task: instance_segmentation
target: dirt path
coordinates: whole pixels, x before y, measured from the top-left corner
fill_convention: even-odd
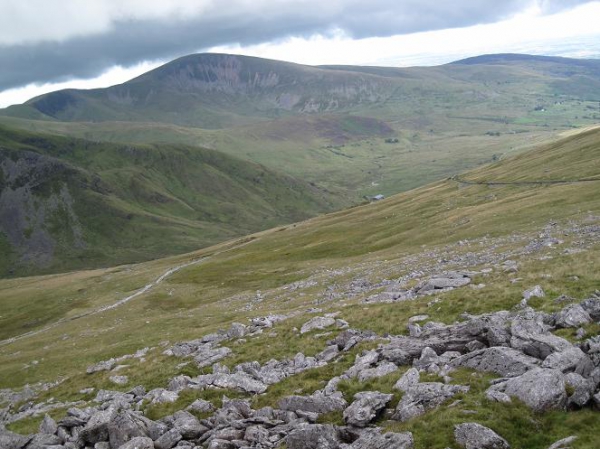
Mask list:
[[[218,255],[237,249],[257,241],[259,239],[251,239],[224,250],[216,252],[209,257],[205,257],[170,268],[153,281],[147,284],[130,295],[112,304],[77,315],[61,319],[45,327],[35,330],[13,337],[0,341],[0,346],[4,346],[25,338],[40,334],[56,327],[61,324],[111,310],[123,305],[139,296],[143,295],[157,286],[170,276],[184,268],[198,264]]]
[[[25,338],[33,336],[49,330],[56,327],[61,324],[114,309],[149,291],[160,284],[167,278],[181,269],[197,264],[208,259],[209,258],[203,258],[179,265],[169,269],[160,276],[150,283],[139,289],[134,293],[120,300],[113,304],[96,309],[91,311],[67,318],[63,318],[45,327],[0,341],[0,346],[3,346]]]
[[[460,184],[467,185],[475,185],[498,186],[535,186],[550,185],[573,184],[595,182],[600,182],[600,179],[591,178],[589,179],[560,180],[519,181],[506,182],[496,181],[472,181],[464,180],[458,176],[454,176],[450,179]]]

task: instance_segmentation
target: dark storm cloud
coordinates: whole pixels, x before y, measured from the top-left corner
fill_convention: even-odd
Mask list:
[[[268,2],[258,3],[261,7],[253,8],[249,2],[243,2],[232,10],[218,13],[211,12],[186,19],[142,20],[115,21],[108,32],[86,36],[73,37],[61,42],[47,42],[0,46],[0,91],[34,82],[56,82],[70,79],[94,77],[114,65],[130,66],[145,60],[167,59],[218,45],[239,44],[248,45],[295,36],[309,36],[315,33],[327,33],[339,28],[349,35],[358,38],[393,35],[466,26],[497,21],[519,12],[533,3],[520,0],[458,0],[450,2],[435,0],[373,0],[369,2],[353,0],[327,2],[306,0],[302,2],[279,2],[267,9]],[[553,12],[587,2],[575,0],[554,1],[546,0],[539,3],[545,12]]]

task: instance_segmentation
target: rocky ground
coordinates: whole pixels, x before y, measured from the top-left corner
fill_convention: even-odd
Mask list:
[[[408,422],[438,408],[453,406],[472,386],[458,383],[453,376],[461,370],[494,375],[485,392],[486,401],[502,404],[521,403],[538,414],[556,410],[600,409],[600,336],[588,335],[585,327],[600,321],[600,292],[579,301],[564,295],[553,300],[558,310],[549,314],[530,305],[546,294],[540,285],[524,285],[521,301],[515,308],[476,315],[463,314],[461,320],[449,325],[431,320],[427,314],[413,316],[398,325],[398,333],[383,336],[366,329],[352,328],[341,313],[320,310],[330,303],[341,306],[350,299],[364,304],[396,303],[399,308],[406,302],[426,297],[434,305],[446,292],[466,288],[483,288],[472,281],[496,270],[518,284],[521,258],[543,259],[589,250],[600,241],[599,219],[592,217],[584,223],[550,224],[534,235],[512,235],[502,238],[467,241],[405,257],[403,275],[392,277],[399,271],[383,261],[360,264],[337,272],[317,273],[306,280],[248,298],[230,298],[228,302],[249,310],[257,308],[266,296],[283,301],[323,285],[312,306],[297,335],[327,333],[332,337],[311,357],[301,352],[292,357],[260,363],[253,359],[231,366],[222,364],[235,353],[237,345],[262,333],[275,333],[292,315],[268,315],[243,323],[233,323],[228,329],[162,348],[144,348],[132,354],[100,362],[87,368],[88,376],[107,371],[116,390],[87,390],[96,396],[89,402],[36,401],[39,391],[51,391],[57,384],[36,385],[19,391],[0,390],[0,449],[160,449],[205,447],[215,449],[285,447],[289,449],[346,448],[358,449],[413,448],[415,443],[412,433],[384,431],[384,422]],[[181,359],[181,365],[193,364],[204,373],[196,376],[178,375],[161,388],[147,390],[142,384],[123,392],[119,385],[128,385],[128,378],[118,371],[128,359],[143,362],[148,352],[160,350],[166,356]],[[325,380],[325,386],[309,394],[296,394],[292,389],[278,400],[275,407],[256,407],[250,398],[268,394],[269,389],[302,373],[335,364],[351,353],[355,361],[342,373]],[[455,446],[470,449],[509,449],[512,443],[495,431],[465,418],[465,422],[454,426]],[[200,398],[183,408],[154,421],[144,414],[148,406],[174,403],[188,391],[240,391],[242,398],[223,398],[219,406]],[[396,377],[392,392],[361,390],[348,399],[339,389],[341,382],[356,381],[363,383],[388,376]],[[37,434],[23,435],[8,431],[4,426],[29,417],[45,415]],[[576,433],[553,444],[550,449],[567,449],[577,440]],[[573,342],[556,334],[560,329],[572,329],[576,337]],[[55,409],[68,409],[58,421],[46,414]],[[329,424],[325,418],[333,413],[341,414],[341,422]]]

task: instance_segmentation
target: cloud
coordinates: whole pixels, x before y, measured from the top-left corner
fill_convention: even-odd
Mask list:
[[[226,2],[214,0],[87,0],[83,2],[76,0],[20,0],[19,2],[0,2],[0,90],[36,83],[65,81],[69,79],[94,77],[114,66],[130,67],[142,61],[167,59],[217,46],[238,44],[244,46],[280,40],[293,36],[329,35],[341,32],[351,38],[381,37],[495,22],[512,16],[534,6],[541,15],[587,2],[576,0],[456,0],[452,2],[433,0],[331,0],[230,0]]]

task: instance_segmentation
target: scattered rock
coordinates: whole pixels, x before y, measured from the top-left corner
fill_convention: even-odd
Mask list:
[[[278,405],[281,410],[292,411],[298,411],[298,410],[317,413],[319,414],[328,413],[334,411],[343,411],[348,405],[341,393],[337,393],[327,396],[320,392],[317,392],[310,396],[291,396],[285,397],[280,400]]]
[[[317,329],[321,330],[336,324],[336,320],[332,317],[314,317],[303,325],[301,328],[300,333],[303,334]]]
[[[400,378],[396,383],[393,388],[404,392],[408,391],[411,387],[419,383],[420,376],[419,371],[415,368],[411,368],[404,374]]]
[[[338,449],[340,442],[338,432],[333,425],[313,424],[304,424],[293,430],[289,434],[286,439],[286,443],[287,449]]]
[[[354,397],[354,400],[350,406],[344,410],[343,416],[346,423],[351,426],[358,427],[365,427],[380,413],[391,400],[393,396],[392,394],[385,394],[378,392],[366,392],[357,393]]]
[[[492,430],[486,427],[476,423],[464,423],[455,426],[454,435],[457,444],[466,449],[509,449],[511,445],[505,440]]]
[[[52,419],[47,413],[44,417],[43,421],[41,423],[39,428],[39,432],[44,434],[55,435],[58,430],[58,426],[54,419]]]
[[[109,379],[112,383],[119,385],[125,385],[127,384],[129,380],[127,376],[110,376]]]
[[[512,377],[519,376],[530,370],[539,366],[539,360],[526,355],[519,351],[511,348],[501,347],[493,347],[472,352],[457,358],[450,362],[450,365],[454,367],[468,367],[479,371],[495,373],[505,377]]]
[[[540,298],[545,297],[545,295],[544,291],[540,285],[537,285],[533,287],[524,291],[523,294],[523,299],[526,301],[534,297],[538,297]]]
[[[550,449],[571,449],[571,448],[570,444],[574,442],[577,438],[577,436],[570,436],[557,441],[547,448]]]
[[[567,402],[567,398],[565,387],[564,375],[561,371],[554,369],[535,368],[518,377],[512,378],[492,386],[490,388],[518,398],[535,411],[541,412],[552,409],[560,409],[564,408]]]
[[[556,314],[556,327],[561,328],[576,328],[583,325],[591,323],[592,319],[586,310],[579,304],[573,304],[566,307]]]
[[[120,446],[113,446],[119,449],[154,449],[154,444],[151,438],[145,437],[135,437]]]
[[[197,399],[190,405],[187,408],[188,411],[192,411],[198,413],[204,413],[211,412],[215,410],[215,408],[211,402],[201,399]]]
[[[446,400],[462,392],[468,392],[469,386],[451,385],[447,385],[440,383],[432,382],[434,383],[419,383],[410,387],[403,396],[397,407],[392,419],[404,422],[422,414],[429,410],[439,406]]]
[[[382,435],[380,429],[366,429],[361,432],[359,438],[350,445],[344,447],[347,449],[413,449],[414,443],[412,433],[408,432],[402,433],[395,433],[389,432]]]

